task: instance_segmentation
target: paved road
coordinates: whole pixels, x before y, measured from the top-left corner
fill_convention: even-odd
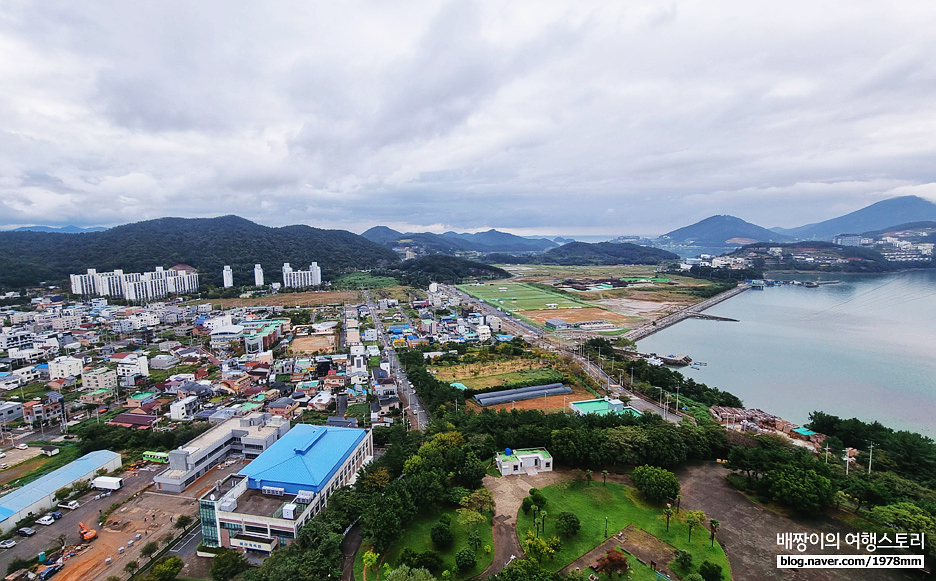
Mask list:
[[[822,515],[782,517],[749,500],[725,481],[726,469],[715,463],[694,463],[682,467],[676,473],[682,486],[682,506],[705,511],[708,518],[720,520],[718,539],[728,555],[734,581],[766,581],[795,579],[815,581],[890,580],[919,579],[919,574],[914,575],[907,570],[839,569],[801,569],[797,571],[776,568],[776,555],[792,553],[776,545],[777,534],[785,532],[839,532],[844,540],[845,533],[855,530],[841,522]],[[847,548],[843,545],[841,550],[807,550],[805,554],[857,554],[853,547]]]

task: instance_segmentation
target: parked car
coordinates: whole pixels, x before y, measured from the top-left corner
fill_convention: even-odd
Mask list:
[[[9,465],[5,463],[0,463],[0,470],[4,470],[9,468]]]
[[[16,542],[12,539],[8,539],[6,540],[0,541],[0,548],[5,549],[11,548],[15,546]]]
[[[55,519],[50,515],[44,515],[35,522],[42,525],[47,526],[51,525],[55,523]]]
[[[56,520],[61,519],[63,515],[62,515],[61,511],[54,511],[49,513],[49,515],[53,517]]]
[[[1,451],[0,452],[0,458],[2,458],[6,456],[6,453]]]
[[[42,571],[36,576],[39,581],[45,581],[50,578],[58,572],[63,567],[60,565],[54,565],[47,568]]]
[[[35,535],[37,531],[29,527],[23,527],[18,529],[17,533],[21,536],[25,537],[29,537]]]
[[[65,502],[58,504],[58,508],[64,508],[72,510],[77,509],[80,505],[77,501],[73,500],[71,501]]]
[[[22,443],[15,446],[17,449],[23,450],[27,450],[28,449],[28,445],[23,443]]]

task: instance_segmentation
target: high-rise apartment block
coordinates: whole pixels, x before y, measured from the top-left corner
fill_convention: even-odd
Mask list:
[[[300,288],[321,285],[321,269],[316,262],[312,262],[310,266],[309,270],[305,271],[292,269],[289,263],[284,263],[283,270],[283,286],[286,288]]]
[[[86,274],[74,274],[70,276],[71,280],[72,293],[76,295],[118,297],[134,301],[143,301],[159,299],[171,294],[185,294],[197,292],[199,284],[197,272],[174,267],[167,270],[157,266],[154,272],[138,273],[125,273],[121,270],[99,273],[94,269],[88,269]]]
[[[222,278],[223,276],[223,288],[229,288],[233,287],[233,273],[231,267],[227,264],[223,269]]]
[[[264,275],[263,270],[261,264],[255,264],[254,271],[255,286],[260,287],[264,286]]]

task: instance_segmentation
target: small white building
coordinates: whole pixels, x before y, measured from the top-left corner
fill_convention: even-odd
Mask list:
[[[522,449],[514,450],[508,448],[503,452],[498,453],[495,458],[498,469],[502,475],[523,474],[532,475],[541,472],[553,470],[553,459],[545,448]]]
[[[187,421],[193,419],[194,415],[199,411],[198,397],[194,396],[188,396],[170,404],[170,419],[180,421]]]

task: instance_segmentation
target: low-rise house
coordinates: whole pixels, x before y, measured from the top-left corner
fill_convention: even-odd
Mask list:
[[[299,407],[299,402],[290,397],[282,397],[268,404],[268,410],[272,415],[290,418],[294,416],[296,411]]]
[[[154,415],[139,413],[120,413],[107,423],[109,424],[135,429],[150,429],[161,419],[158,415]]]

